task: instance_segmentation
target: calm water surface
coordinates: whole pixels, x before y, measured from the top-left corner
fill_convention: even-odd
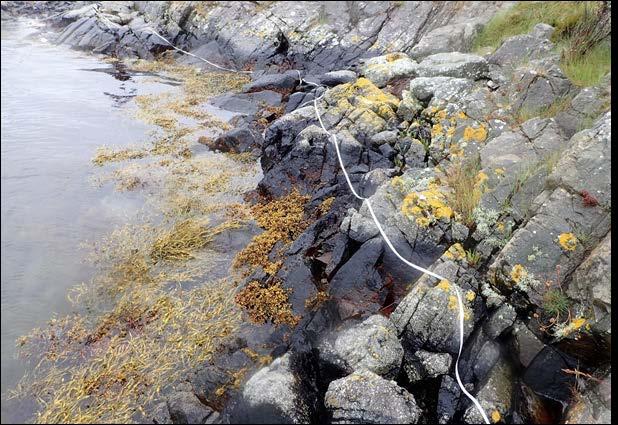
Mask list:
[[[135,144],[144,141],[152,128],[131,116],[135,107],[130,96],[174,89],[169,85],[158,83],[147,77],[130,77],[114,75],[112,65],[94,57],[48,43],[35,20],[2,21],[1,34],[1,347],[1,385],[3,393],[14,386],[24,372],[23,363],[15,358],[15,339],[35,327],[44,325],[54,313],[63,314],[71,309],[66,297],[68,287],[90,279],[93,269],[84,261],[87,253],[82,247],[83,242],[96,240],[137,213],[141,203],[137,195],[120,194],[109,187],[97,188],[91,181],[97,172],[90,161],[98,146]],[[13,416],[3,402],[2,422],[10,421]]]

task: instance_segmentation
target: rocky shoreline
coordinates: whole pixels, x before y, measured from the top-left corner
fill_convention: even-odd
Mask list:
[[[473,39],[494,14],[511,6],[512,2],[314,2],[294,5],[276,2],[235,2],[224,5],[196,2],[2,2],[2,19],[21,14],[43,14],[58,31],[57,42],[96,53],[151,59],[171,48],[153,33],[154,28],[177,46],[226,67],[254,71],[242,91],[211,98],[210,104],[242,114],[233,121],[235,128],[214,139],[203,140],[211,149],[259,156],[263,177],[249,201],[274,205],[260,225],[267,235],[245,248],[245,276],[237,300],[253,320],[208,364],[191,373],[186,382],[149,414],[155,423],[482,423],[482,418],[456,384],[454,368],[458,347],[456,289],[465,296],[465,343],[458,369],[462,380],[493,422],[520,423],[604,423],[611,419],[611,300],[611,74],[595,87],[578,88],[564,75],[550,40],[554,27],[538,23],[530,33],[507,38],[497,50],[485,56],[469,53]],[[408,268],[385,247],[366,207],[350,194],[329,136],[319,127],[311,101],[318,96],[325,126],[335,132],[353,185],[372,205],[389,238],[406,258],[447,278],[441,282]],[[566,98],[569,103],[551,117],[545,111]],[[197,59],[178,54],[177,61],[202,66]],[[321,88],[299,82],[299,71],[305,80],[321,84]],[[299,211],[302,220],[288,219]]]

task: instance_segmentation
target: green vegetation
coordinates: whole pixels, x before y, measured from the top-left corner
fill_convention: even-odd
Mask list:
[[[469,227],[474,224],[474,211],[480,200],[485,187],[485,182],[487,178],[486,174],[480,171],[480,159],[476,158],[475,160],[466,162],[459,162],[452,165],[445,173],[444,183],[452,189],[447,196],[447,203],[455,212],[461,216],[461,221]]]
[[[543,307],[544,311],[549,315],[553,317],[563,314],[567,313],[571,303],[567,296],[563,294],[562,290],[556,289],[550,289],[545,293],[543,298],[544,302]]]
[[[555,117],[559,113],[567,110],[571,104],[572,96],[567,95],[557,99],[549,106],[538,109],[520,108],[515,117],[517,123],[521,124],[533,118],[538,117],[542,119]]]
[[[561,66],[564,72],[572,82],[578,86],[583,87],[594,85],[598,83],[611,69],[611,46],[607,43],[601,43],[591,49],[585,54],[570,60],[563,60]]]
[[[474,42],[474,49],[478,52],[484,52],[488,49],[494,50],[506,39],[515,35],[527,33],[537,24],[543,22],[556,28],[552,38],[562,56],[562,68],[566,75],[578,86],[589,86],[598,83],[599,79],[611,70],[611,51],[609,43],[611,32],[611,9],[609,2],[599,1],[567,2],[545,1],[543,2],[519,2],[511,8],[493,18],[485,27]]]
[[[476,267],[480,262],[482,258],[482,257],[481,253],[475,250],[467,250],[465,251],[466,255],[466,260],[469,266],[474,267]]]

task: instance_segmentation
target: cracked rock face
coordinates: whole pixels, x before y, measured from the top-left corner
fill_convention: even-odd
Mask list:
[[[456,327],[459,312],[455,292],[456,288],[463,293],[460,287],[454,288],[455,284],[449,283],[437,286],[431,286],[419,283],[412,290],[400,303],[392,314],[391,318],[406,346],[413,350],[421,348],[436,352],[445,352],[456,354],[458,350],[459,335]],[[474,310],[466,308],[464,324],[464,338],[468,337],[474,326]]]
[[[489,70],[487,62],[483,57],[476,55],[457,52],[439,53],[426,57],[418,66],[416,72],[419,77],[435,77],[439,76],[477,80],[487,76]]]
[[[367,370],[356,372],[346,377],[331,382],[325,397],[325,406],[332,418],[332,423],[367,423],[371,424],[390,423],[399,423],[412,424],[417,423],[420,418],[420,411],[413,396],[404,389],[400,387],[393,381],[389,381]]]
[[[378,87],[385,87],[391,81],[398,78],[407,78],[415,76],[418,64],[404,53],[392,53],[386,55],[368,59],[361,68],[361,73]]]
[[[403,349],[397,337],[396,329],[389,319],[380,315],[373,315],[362,322],[323,340],[319,345],[320,357],[326,361],[340,367],[349,373],[360,370],[368,370],[384,377],[392,379],[396,377],[402,361]]]

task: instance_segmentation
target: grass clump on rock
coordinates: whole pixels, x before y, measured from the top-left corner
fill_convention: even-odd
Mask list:
[[[511,36],[528,33],[537,23],[546,23],[556,28],[551,38],[561,53],[561,67],[565,73],[576,85],[583,86],[595,85],[611,68],[611,6],[606,1],[546,1],[538,2],[519,2],[509,9],[493,18],[484,28],[474,42],[474,47],[476,51],[495,50],[505,40]]]
[[[557,289],[550,289],[544,294],[543,299],[543,308],[546,313],[551,316],[554,317],[565,314],[567,313],[571,304],[569,299],[561,290]]]
[[[445,171],[444,183],[452,189],[447,195],[448,203],[459,216],[462,222],[470,227],[474,224],[474,210],[478,205],[482,195],[487,177],[480,169],[480,161],[478,159],[470,161],[462,162],[457,162],[452,165]]]

